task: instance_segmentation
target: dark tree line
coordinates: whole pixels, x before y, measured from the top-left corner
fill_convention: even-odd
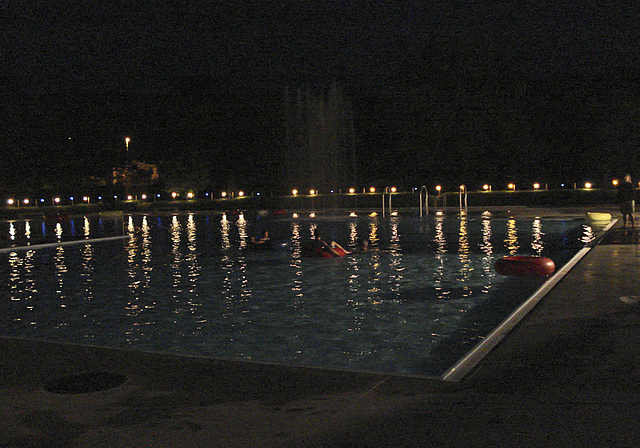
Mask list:
[[[379,163],[388,165],[391,178],[402,179],[409,185],[421,182],[470,183],[488,182],[498,184],[512,181],[527,183],[535,180],[552,184],[579,182],[587,179],[597,182],[620,174],[626,170],[639,171],[638,138],[640,127],[640,79],[635,71],[628,67],[608,67],[579,70],[550,78],[525,73],[510,65],[505,57],[469,45],[448,43],[425,46],[403,65],[402,74],[396,76],[398,83],[379,101],[388,108],[387,114],[398,139],[380,148]]]
[[[551,77],[528,73],[504,55],[468,41],[445,41],[416,46],[386,78],[371,82],[351,78],[340,81],[342,96],[350,103],[356,159],[357,185],[363,187],[368,185],[409,187],[439,183],[450,186],[488,182],[497,186],[511,182],[526,184],[535,180],[553,185],[590,180],[598,184],[625,171],[640,175],[639,144],[640,128],[640,78],[634,69],[625,66],[587,67]],[[89,179],[109,178],[110,169],[134,159],[158,165],[167,188],[189,187],[206,192],[241,188],[248,191],[285,192],[291,187],[286,182],[287,120],[285,88],[301,88],[286,82],[239,90],[230,82],[205,76],[175,79],[175,83],[146,91],[102,91],[99,86],[87,86],[87,90],[36,94],[18,80],[8,75],[0,79],[0,159],[1,165],[0,188],[7,190],[78,188]],[[131,136],[129,153],[125,152],[124,137]]]

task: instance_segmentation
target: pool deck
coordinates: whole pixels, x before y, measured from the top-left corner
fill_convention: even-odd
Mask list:
[[[619,224],[566,275],[483,361],[459,382],[224,361],[5,338],[0,338],[0,447],[383,447],[640,447],[640,305],[625,304],[619,297],[640,295],[640,233],[622,229]],[[83,372],[111,372],[126,375],[127,381],[116,387],[91,393],[65,394],[47,392],[44,387],[55,379]]]

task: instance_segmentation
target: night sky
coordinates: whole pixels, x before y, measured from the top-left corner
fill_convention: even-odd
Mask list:
[[[105,88],[159,87],[179,76],[202,74],[235,80],[238,84],[326,79],[336,78],[374,83],[377,78],[392,75],[408,50],[428,39],[469,36],[487,47],[500,49],[528,70],[543,75],[553,75],[572,69],[637,61],[638,53],[640,7],[632,2],[600,1],[519,1],[499,2],[483,0],[457,1],[263,1],[259,2],[189,1],[116,1],[46,2],[25,0],[18,2],[4,2],[2,45],[3,67],[33,89],[85,88],[97,84]]]
[[[336,81],[345,87],[348,95],[379,95],[405,89],[407,60],[426,45],[445,42],[471,42],[484,53],[535,79],[549,80],[619,68],[636,71],[640,57],[640,5],[616,1],[490,1],[486,0],[402,1],[261,1],[257,2],[193,1],[44,1],[3,2],[0,11],[3,18],[0,83],[4,85],[5,102],[15,114],[8,122],[12,133],[24,114],[32,116],[31,132],[43,111],[24,111],[25,97],[63,98],[59,108],[66,109],[68,97],[85,93],[100,96],[99,104],[111,104],[128,97],[130,113],[122,114],[139,124],[129,127],[123,117],[117,120],[89,115],[96,129],[84,133],[104,136],[94,145],[121,145],[122,136],[137,132],[139,138],[162,130],[157,111],[149,109],[149,99],[172,92],[187,79],[198,79],[236,95],[251,94],[294,86],[321,86]],[[60,128],[60,139],[76,117],[52,118],[49,113],[47,120]],[[374,124],[374,116],[359,121]],[[17,107],[16,95],[23,99]],[[151,122],[145,132],[143,122]],[[135,102],[144,97],[145,105]],[[46,107],[57,104],[54,98]],[[21,140],[15,133],[12,142]],[[46,145],[41,141],[30,146]]]

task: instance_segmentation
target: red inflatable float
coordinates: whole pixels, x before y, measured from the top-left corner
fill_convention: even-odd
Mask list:
[[[303,256],[313,258],[330,258],[343,257],[348,253],[341,247],[332,247],[333,251],[332,253],[328,247],[315,246],[313,247],[307,247],[303,248]]]
[[[550,259],[545,257],[531,256],[507,256],[496,261],[494,266],[497,273],[501,275],[510,276],[547,276],[552,274],[555,270],[555,263]]]

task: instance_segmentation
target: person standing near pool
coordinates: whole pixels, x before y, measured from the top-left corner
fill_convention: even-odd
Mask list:
[[[620,210],[623,216],[623,228],[627,227],[627,221],[630,221],[631,227],[635,227],[635,219],[634,215],[635,211],[635,199],[636,195],[634,187],[632,183],[630,174],[625,174],[624,181],[619,184],[617,198],[620,205]]]

